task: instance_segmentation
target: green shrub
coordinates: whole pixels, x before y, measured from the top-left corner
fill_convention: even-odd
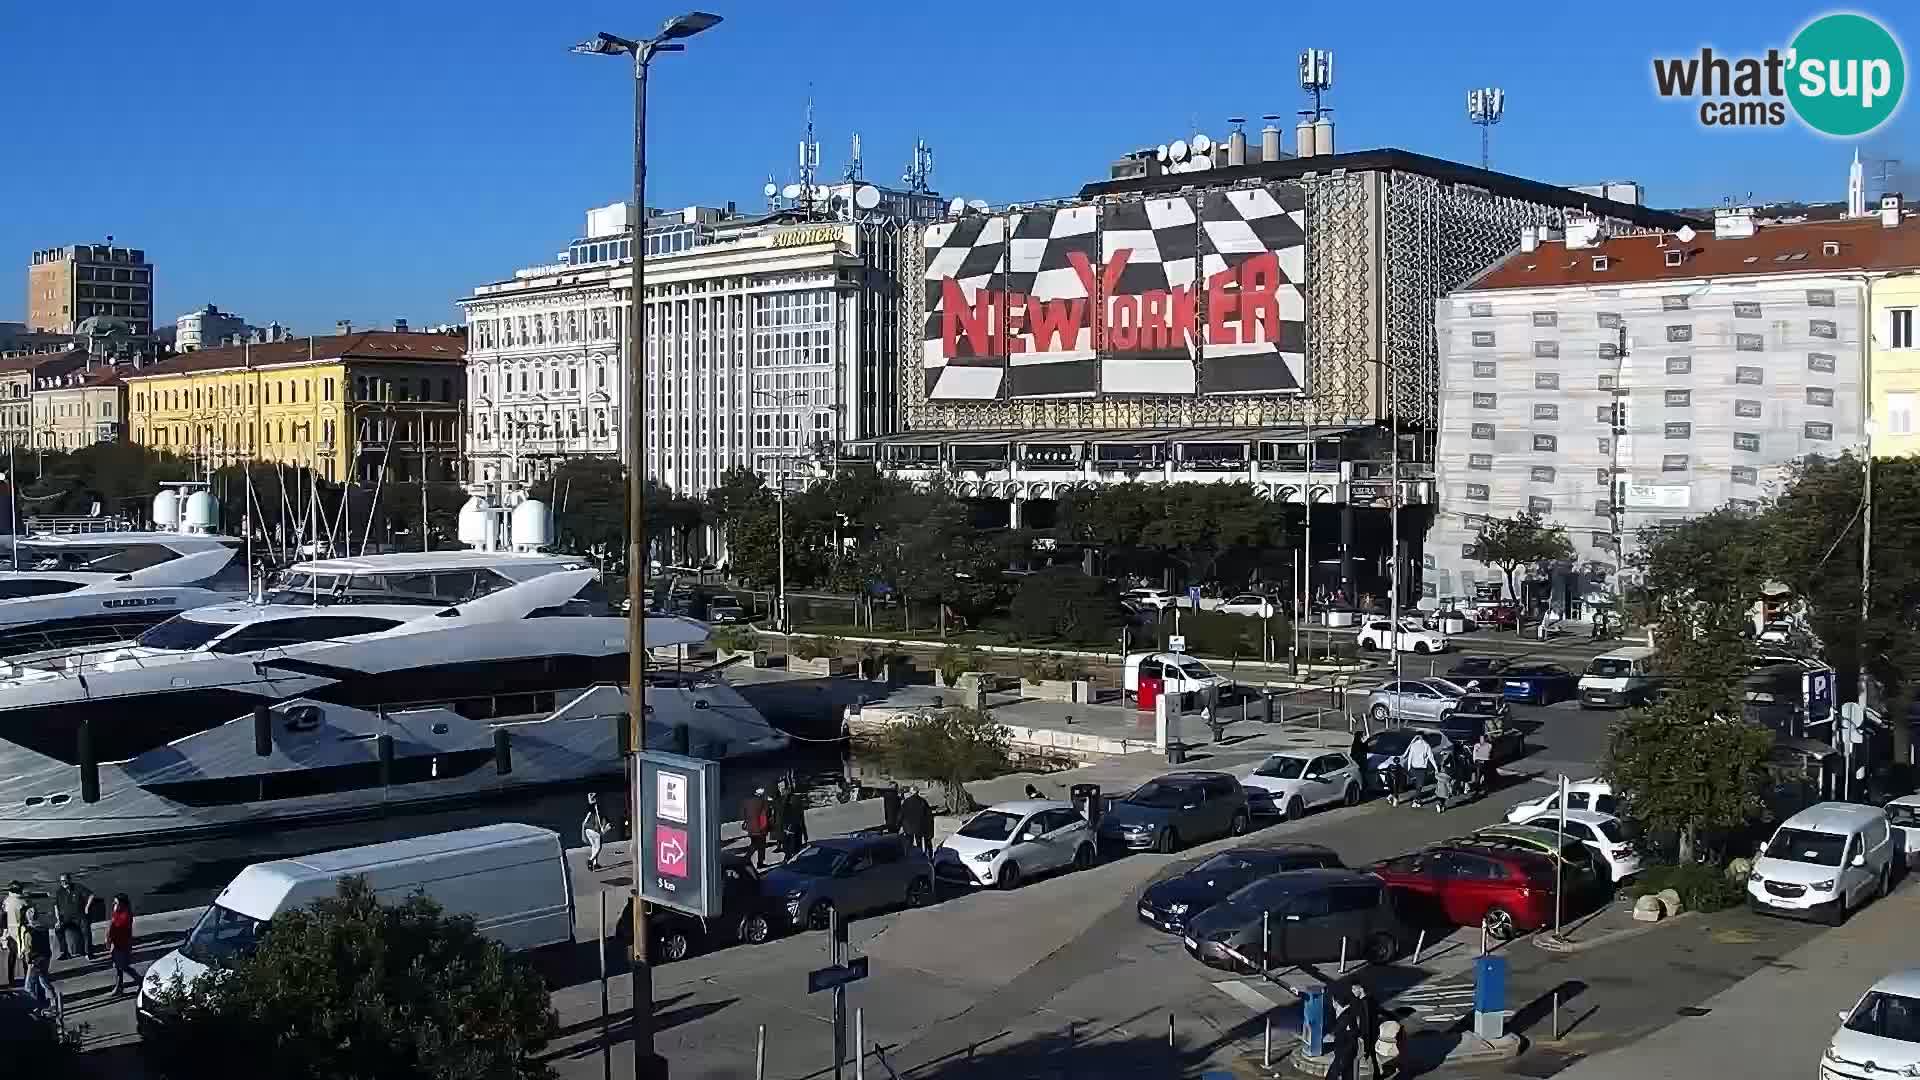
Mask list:
[[[710,640],[716,649],[731,652],[747,652],[757,648],[758,634],[753,628],[746,626],[724,626],[713,629]]]
[[[1653,894],[1669,888],[1676,891],[1687,910],[1702,911],[1718,911],[1741,904],[1745,897],[1744,883],[1730,880],[1722,866],[1706,863],[1693,863],[1684,865],[1655,865],[1644,868],[1635,880],[1632,889],[1634,897]]]
[[[1078,658],[1067,657],[1057,653],[1028,657],[1023,664],[1023,673],[1027,679],[1034,681],[1074,681],[1086,678],[1086,665]]]
[[[1116,638],[1126,616],[1110,583],[1084,574],[1076,567],[1054,566],[1023,578],[1008,609],[1007,624],[1012,636],[1019,640],[1035,641],[1104,642]]]
[[[942,648],[936,656],[934,666],[941,676],[944,683],[949,686],[955,685],[962,674],[981,669],[982,655],[978,650],[970,646],[963,649],[952,644]]]
[[[793,638],[790,642],[790,652],[801,659],[810,661],[824,658],[839,657],[845,655],[845,643],[836,637],[829,636]]]

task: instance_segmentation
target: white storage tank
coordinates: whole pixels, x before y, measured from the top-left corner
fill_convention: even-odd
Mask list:
[[[180,518],[180,506],[178,494],[173,488],[163,488],[154,498],[151,511],[152,519],[159,531],[171,531],[178,525]]]
[[[217,502],[207,490],[195,490],[186,500],[181,521],[184,531],[205,534],[216,531],[219,518],[219,510]]]
[[[490,525],[489,503],[482,495],[474,494],[460,509],[457,520],[457,534],[459,542],[467,548],[486,549]]]
[[[512,547],[521,550],[534,550],[552,543],[552,529],[547,505],[538,499],[527,498],[514,507],[511,517],[510,533]]]

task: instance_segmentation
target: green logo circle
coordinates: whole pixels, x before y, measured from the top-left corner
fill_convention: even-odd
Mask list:
[[[1787,74],[1787,96],[1801,120],[1816,131],[1836,137],[1855,137],[1876,129],[1894,114],[1902,97],[1905,80],[1904,54],[1896,38],[1876,20],[1857,14],[1843,13],[1824,15],[1805,26],[1793,39],[1791,65]]]

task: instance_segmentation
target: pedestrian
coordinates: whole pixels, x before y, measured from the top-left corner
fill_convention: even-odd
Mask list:
[[[765,869],[766,853],[773,820],[772,807],[764,787],[758,787],[742,804],[742,821],[749,843],[748,857],[757,869]]]
[[[16,971],[24,972],[24,964],[27,954],[27,902],[24,883],[17,880],[8,883],[4,897],[0,897],[0,935],[0,950],[5,953],[5,981],[0,988],[12,988],[16,978]]]
[[[1348,755],[1354,765],[1361,795],[1364,799],[1370,788],[1369,766],[1363,733],[1356,724],[1352,734]]]
[[[50,977],[50,958],[44,954],[35,956],[28,962],[25,989],[36,1011],[51,1012],[57,1023],[62,1020],[63,1006],[60,996]]]
[[[1370,1075],[1377,1079],[1381,1076],[1377,1045],[1379,1034],[1379,1015],[1364,986],[1355,983],[1350,986],[1353,998],[1342,1019],[1350,1023],[1356,1033],[1358,1045],[1358,1055],[1364,1055],[1368,1062]]]
[[[1335,1018],[1328,1033],[1331,1048],[1331,1058],[1326,1076],[1328,1080],[1355,1080],[1355,1067],[1358,1051],[1359,1034],[1354,1023],[1354,1010],[1350,1005]]]
[[[901,810],[902,831],[916,847],[930,854],[933,828],[933,813],[929,804],[916,787],[910,789],[902,803]]]
[[[589,792],[587,796],[588,810],[581,823],[581,833],[583,841],[588,850],[587,868],[591,872],[598,872],[601,868],[599,860],[601,855],[606,824],[601,814],[597,799],[597,793]]]
[[[1490,734],[1483,731],[1473,747],[1472,756],[1476,779],[1483,793],[1492,791],[1495,772],[1493,761],[1493,742]]]
[[[1424,798],[1423,792],[1432,782],[1436,760],[1433,750],[1424,737],[1417,734],[1410,740],[1400,761],[1405,771],[1410,792],[1409,799],[1412,805],[1420,805]]]
[[[56,940],[60,960],[70,959],[76,951],[86,960],[92,957],[91,926],[87,912],[92,899],[90,891],[76,881],[71,874],[62,873],[54,895],[54,905]]]
[[[784,798],[779,815],[780,831],[780,844],[783,860],[792,858],[806,845],[807,839],[804,799],[796,787],[790,787]]]
[[[1025,784],[1025,798],[1032,800],[1040,800],[1044,799],[1043,793],[1032,783]]]
[[[122,992],[122,980],[123,974],[129,981],[133,990],[140,986],[140,975],[132,966],[133,918],[130,900],[125,893],[118,893],[114,898],[107,930],[107,942],[115,981],[113,993],[117,996]]]

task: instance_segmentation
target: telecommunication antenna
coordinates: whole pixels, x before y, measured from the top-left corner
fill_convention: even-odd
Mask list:
[[[864,180],[862,153],[862,142],[861,137],[857,132],[852,135],[852,150],[850,158],[843,168],[843,182],[858,184]]]
[[[1490,169],[1490,128],[1501,122],[1504,114],[1504,92],[1501,88],[1489,86],[1470,90],[1467,96],[1467,111],[1471,123],[1480,128],[1481,136],[1481,168]]]
[[[806,123],[803,139],[799,142],[798,199],[803,215],[811,218],[816,200],[817,186],[815,182],[819,165],[819,145],[815,136],[814,121],[814,102],[810,93],[807,103],[806,112]]]
[[[1323,96],[1333,86],[1333,51],[1309,48],[1302,51],[1299,60],[1300,86],[1312,97],[1313,105],[1309,118],[1317,123],[1328,110],[1324,105]]]
[[[910,162],[902,176],[902,181],[909,191],[916,194],[926,194],[931,192],[931,178],[934,168],[934,155],[932,150],[923,139],[917,139],[912,154]]]
[[[780,207],[779,196],[779,187],[773,174],[769,173],[767,180],[763,188],[763,192],[767,199],[768,212],[777,211]]]

